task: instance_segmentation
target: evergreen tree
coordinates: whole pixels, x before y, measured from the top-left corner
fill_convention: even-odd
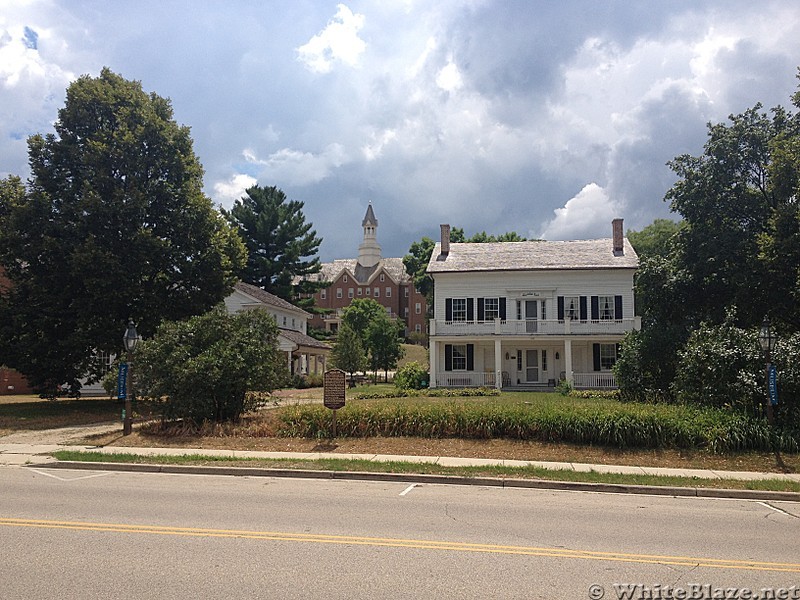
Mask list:
[[[311,223],[307,223],[303,211],[304,203],[300,201],[288,201],[284,192],[276,187],[261,187],[257,185],[246,190],[246,195],[236,202],[230,211],[223,211],[229,222],[237,228],[249,253],[243,280],[289,301],[300,295],[312,294],[324,286],[324,282],[314,281],[314,275],[321,271],[321,263],[316,255],[322,240],[317,235]],[[301,283],[294,285],[296,279]]]

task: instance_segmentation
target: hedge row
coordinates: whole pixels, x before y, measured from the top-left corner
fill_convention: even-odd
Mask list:
[[[400,402],[375,405],[353,403],[337,412],[337,433],[344,437],[399,436],[438,438],[455,437],[474,439],[505,438],[511,439],[590,444],[619,448],[704,448],[717,453],[751,450],[777,450],[796,453],[800,447],[800,432],[776,431],[771,433],[766,420],[750,418],[718,409],[701,409],[685,406],[648,406],[626,405],[581,406],[513,405],[494,403],[429,403]],[[329,410],[319,405],[300,405],[282,409],[279,436],[318,438],[328,436],[332,416]]]

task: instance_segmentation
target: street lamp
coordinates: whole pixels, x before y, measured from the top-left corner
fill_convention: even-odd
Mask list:
[[[131,407],[132,397],[134,391],[133,382],[133,370],[132,366],[133,354],[141,338],[137,334],[133,320],[129,320],[127,329],[123,338],[125,349],[127,353],[127,361],[128,367],[125,402],[125,415],[123,421],[123,435],[130,435],[132,432],[132,411]]]
[[[773,331],[768,317],[764,317],[759,333],[759,341],[762,349],[765,355],[767,384],[768,387],[766,399],[766,412],[768,421],[770,425],[774,425],[774,417],[770,390],[771,354],[774,348],[777,337]]]

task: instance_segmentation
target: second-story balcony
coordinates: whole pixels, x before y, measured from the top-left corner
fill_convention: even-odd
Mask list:
[[[621,335],[633,330],[639,330],[641,326],[641,317],[612,320],[504,320],[482,321],[448,321],[431,319],[430,324],[430,335],[465,336],[538,336],[591,335]]]

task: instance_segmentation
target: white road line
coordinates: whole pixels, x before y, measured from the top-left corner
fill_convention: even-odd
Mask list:
[[[403,496],[404,496],[408,494],[411,490],[415,488],[418,485],[415,483],[410,485],[398,495]]]
[[[32,471],[40,474],[46,476],[50,477],[63,482],[67,482],[80,480],[110,475],[113,473],[109,472],[97,473],[88,475],[71,478],[63,478],[56,475],[35,469],[29,469]]]
[[[781,514],[792,517],[797,518],[795,515],[777,507],[773,506],[767,502],[757,501],[757,503],[763,506]]]

